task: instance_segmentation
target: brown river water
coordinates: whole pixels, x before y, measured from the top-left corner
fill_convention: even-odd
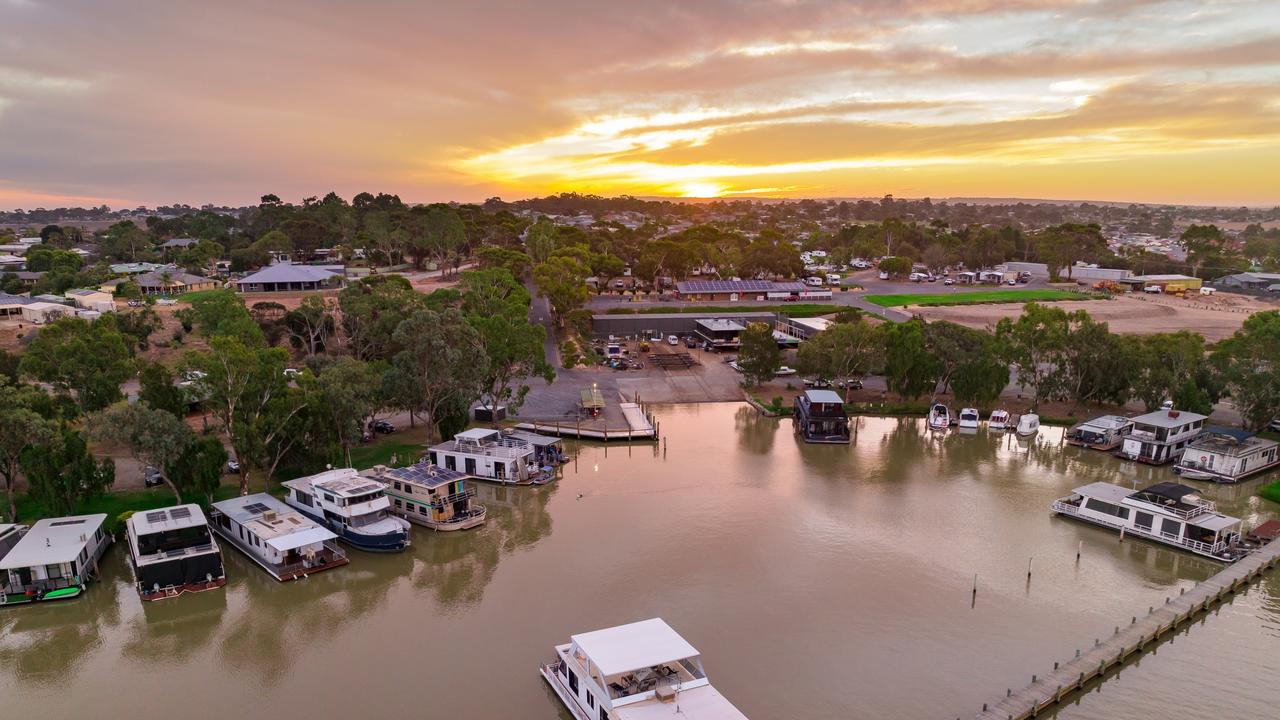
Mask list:
[[[107,552],[103,579],[78,600],[0,610],[0,718],[154,717],[172,713],[184,718],[568,718],[536,670],[570,634],[660,615],[699,649],[713,684],[752,719],[964,718],[1100,637],[1217,570],[1213,562],[1048,515],[1048,504],[1074,487],[1098,480],[1140,485],[1174,477],[1168,470],[1136,466],[1100,453],[1061,446],[1062,429],[1046,427],[1030,442],[989,434],[932,436],[919,419],[861,418],[852,446],[804,446],[786,421],[763,418],[742,404],[656,407],[667,446],[579,446],[560,483],[541,488],[479,487],[490,516],[483,529],[440,535],[415,526],[414,545],[402,555],[373,555],[351,550],[352,564],[294,583],[278,584],[226,543],[227,588],[144,605],[135,593],[123,541]],[[1275,573],[1056,713],[1063,719],[1274,717],[1280,696],[1280,573]],[[1205,494],[1252,526],[1280,510],[1251,495],[1258,481],[1235,487],[1205,487]]]

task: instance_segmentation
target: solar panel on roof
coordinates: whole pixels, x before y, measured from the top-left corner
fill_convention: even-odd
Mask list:
[[[69,520],[57,521],[50,523],[50,527],[59,527],[77,525],[85,523],[85,520],[81,519],[74,520]]]
[[[165,511],[154,511],[146,513],[145,518],[149,523],[157,523],[165,521],[167,517]]]
[[[267,512],[270,509],[264,504],[255,502],[247,505],[243,508],[246,512],[254,514],[259,514]]]
[[[183,507],[179,507],[171,510],[169,512],[170,517],[174,519],[183,519],[190,518],[192,514],[189,508]]]

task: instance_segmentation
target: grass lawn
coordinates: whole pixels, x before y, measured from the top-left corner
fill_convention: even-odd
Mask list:
[[[669,307],[613,308],[608,309],[605,314],[612,315],[656,314],[673,313],[722,314],[747,312],[754,313],[776,313],[785,314],[791,317],[809,317],[830,314],[846,309],[845,306],[832,304],[800,303],[796,302],[765,306],[746,305],[740,306],[690,305],[682,304]]]
[[[1075,291],[1050,289],[1016,289],[1014,290],[988,290],[958,291],[953,294],[892,294],[866,295],[868,301],[883,307],[895,307],[909,305],[932,306],[1001,303],[1021,303],[1037,301],[1090,300],[1095,296]]]
[[[106,528],[113,533],[120,529],[119,516],[128,511],[140,511],[175,505],[174,496],[166,486],[141,490],[109,492],[98,498],[83,503],[74,511],[76,515],[103,513],[107,515]],[[25,494],[20,494],[17,499],[17,509],[20,524],[30,524],[36,520],[55,515],[41,503]],[[222,484],[214,494],[214,501],[226,499],[238,495],[238,485],[235,479],[228,476],[230,484]],[[184,497],[184,502],[191,502],[196,499]]]
[[[199,298],[217,294],[225,294],[229,290],[221,289],[212,289],[185,293],[180,295],[175,298],[178,302],[190,303]]]
[[[385,436],[374,443],[351,448],[351,461],[354,468],[361,470],[378,465],[392,466],[391,458],[394,454],[396,458],[394,466],[401,467],[413,464],[426,453],[422,442],[406,442],[404,438],[397,436]]]
[[[1258,491],[1258,495],[1268,500],[1278,503],[1280,503],[1280,481],[1276,481],[1264,486]]]

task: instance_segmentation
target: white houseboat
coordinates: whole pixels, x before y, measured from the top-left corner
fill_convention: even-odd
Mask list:
[[[474,428],[459,433],[451,440],[429,448],[428,461],[449,470],[457,470],[473,478],[507,484],[527,485],[542,481],[546,475],[536,461],[534,447],[523,439],[505,436],[500,430],[484,428]]]
[[[375,467],[371,475],[386,487],[386,492],[392,503],[392,512],[412,522],[440,531],[464,530],[482,525],[486,517],[486,507],[475,502],[476,489],[466,481],[464,473],[425,463],[399,468]]]
[[[281,484],[288,489],[284,501],[312,520],[334,532],[340,540],[364,551],[400,552],[410,545],[409,523],[391,513],[392,505],[381,483],[362,477],[353,468],[329,470],[319,474],[287,481]]]
[[[1123,436],[1131,431],[1134,425],[1132,420],[1123,416],[1111,415],[1104,415],[1086,421],[1077,425],[1067,432],[1066,441],[1070,445],[1097,450],[1108,451],[1120,446],[1123,441]]]
[[[204,514],[198,505],[190,504],[167,508],[137,512],[126,521],[126,533],[139,594],[144,601],[175,597],[185,592],[197,592],[222,587],[225,583],[225,572],[221,552],[211,534]]]
[[[1117,456],[1149,464],[1160,465],[1175,461],[1190,441],[1201,433],[1207,416],[1174,409],[1162,409],[1133,418],[1133,427],[1124,436],[1121,447],[1115,452]]]
[[[569,458],[565,452],[562,438],[544,435],[534,432],[512,429],[503,430],[505,436],[528,443],[534,449],[534,461],[540,466],[553,466],[567,463]]]
[[[556,660],[541,667],[540,672],[576,720],[647,720],[664,717],[710,720],[747,720],[745,716],[711,685],[703,670],[698,651],[659,618],[571,636],[571,643],[556,646]]]
[[[1239,430],[1213,427],[1206,430],[1187,445],[1173,470],[1184,478],[1198,480],[1206,480],[1223,483],[1233,483],[1280,465],[1280,443]]]
[[[335,542],[336,534],[319,525],[266,492],[224,500],[213,504],[211,514],[211,528],[279,581],[294,580],[318,572],[347,564],[348,558]]]
[[[1140,537],[1222,561],[1234,561],[1245,553],[1239,546],[1241,535],[1241,520],[1218,513],[1214,503],[1200,498],[1193,489],[1176,483],[1164,482],[1137,491],[1104,482],[1097,482],[1075,489],[1071,495],[1052,503],[1052,512],[1119,531],[1125,535]]]
[[[112,540],[103,527],[107,517],[105,513],[38,520],[0,561],[0,605],[6,605],[74,598],[81,594],[90,580],[98,577],[98,561]]]
[[[0,560],[2,560],[8,553],[21,539],[25,534],[27,527],[23,525],[0,523]],[[0,582],[3,582],[4,578],[0,576]]]

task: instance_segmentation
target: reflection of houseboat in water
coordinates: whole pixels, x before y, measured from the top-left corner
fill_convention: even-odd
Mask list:
[[[440,531],[464,530],[478,526],[485,522],[486,508],[473,500],[477,490],[466,482],[466,475],[456,470],[450,470],[426,463],[399,468],[375,467],[371,473],[373,478],[383,484],[392,503],[392,512],[412,522]]]
[[[850,439],[848,416],[845,410],[843,400],[839,394],[829,390],[808,390],[795,398],[794,403],[793,428],[800,434],[805,442],[814,443],[849,443]]]
[[[410,544],[408,523],[392,514],[392,504],[385,494],[385,489],[382,484],[360,476],[354,469],[344,468],[331,470],[312,476],[287,481],[281,484],[289,490],[284,500],[307,517],[336,533],[341,540],[361,550],[380,552],[400,552]]]
[[[1070,429],[1066,435],[1066,442],[1070,445],[1103,451],[1113,450],[1121,445],[1123,441],[1123,436],[1133,429],[1133,421],[1125,417],[1113,415],[1105,415],[1082,422]]]
[[[1103,482],[1096,482],[1075,489],[1072,495],[1059,499],[1052,504],[1052,511],[1056,514],[1074,518],[1119,531],[1125,535],[1135,536],[1172,546],[1221,561],[1235,561],[1247,551],[1240,546],[1242,520],[1217,513],[1215,504],[1199,497],[1193,489],[1176,483],[1162,482],[1137,491]]]
[[[427,458],[430,463],[447,469],[461,472],[471,478],[507,484],[527,485],[547,483],[555,477],[551,468],[537,464],[535,447],[524,439],[506,435],[499,430],[486,428],[474,428],[459,433],[451,440],[429,448]]]
[[[21,535],[0,561],[0,605],[6,605],[74,598],[82,594],[89,581],[98,577],[98,562],[113,538],[104,531],[105,513],[38,520],[23,534],[19,526],[9,526],[5,534],[11,543],[14,536]]]
[[[317,572],[348,564],[347,556],[335,543],[337,536],[326,528],[320,526],[281,501],[264,492],[225,500],[212,504],[211,528],[279,581],[295,580]]]
[[[221,551],[212,536],[204,514],[198,505],[190,504],[135,513],[126,521],[126,532],[140,596],[145,601],[175,597],[185,592],[198,592],[222,587],[226,580]]]
[[[1246,431],[1226,428],[1211,427],[1187,445],[1173,470],[1184,478],[1198,480],[1207,480],[1222,483],[1234,483],[1261,472],[1280,466],[1280,443],[1256,436]]]
[[[571,643],[556,646],[556,660],[541,667],[540,673],[576,720],[646,720],[663,717],[704,718],[708,720],[747,720],[745,716],[711,685],[704,672],[698,651],[659,618],[571,636]]]

